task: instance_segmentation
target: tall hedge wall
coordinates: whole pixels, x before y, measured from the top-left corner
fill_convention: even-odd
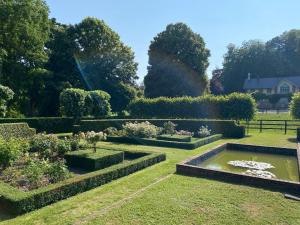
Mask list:
[[[35,128],[37,132],[44,132],[44,131],[48,133],[65,133],[72,132],[72,130],[74,123],[74,119],[65,117],[36,117],[34,118],[1,118],[0,120],[0,124],[3,123],[19,123],[26,122],[31,128]]]
[[[245,136],[245,127],[237,125],[235,121],[229,120],[218,120],[184,119],[106,119],[102,120],[81,120],[79,126],[75,128],[81,131],[102,131],[109,127],[115,127],[121,129],[123,124],[127,122],[132,122],[137,121],[139,122],[148,121],[154,125],[162,127],[165,122],[170,121],[177,124],[176,130],[187,130],[193,132],[197,132],[201,126],[207,125],[212,131],[214,133],[222,134],[225,137],[237,138],[241,138]],[[77,130],[73,132],[79,132]]]
[[[132,117],[137,118],[201,118],[224,119],[246,120],[250,120],[254,117],[256,109],[256,104],[254,99],[249,94],[233,93],[226,96],[214,96],[210,95],[193,98],[191,97],[184,97],[172,98],[162,97],[150,99],[142,98],[133,101],[129,104],[128,109]]]

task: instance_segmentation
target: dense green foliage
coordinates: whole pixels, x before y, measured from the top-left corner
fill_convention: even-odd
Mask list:
[[[88,131],[92,130],[97,131],[102,131],[109,127],[114,127],[118,129],[122,129],[122,125],[128,122],[143,122],[148,121],[158,127],[162,127],[164,123],[170,121],[177,124],[177,130],[180,131],[185,130],[183,131],[188,131],[196,133],[199,129],[199,127],[203,126],[207,126],[211,129],[212,133],[218,134],[222,134],[224,137],[241,138],[245,136],[245,127],[237,125],[234,121],[224,120],[213,120],[203,119],[205,120],[197,119],[107,119],[103,120],[81,120],[78,129],[81,131]],[[182,132],[179,133],[182,134]]]
[[[24,213],[47,205],[60,200],[97,187],[111,181],[130,174],[143,169],[157,163],[165,160],[166,158],[165,154],[155,153],[150,153],[143,157],[131,161],[127,163],[112,166],[108,168],[79,176],[71,178],[50,186],[25,193],[10,186],[0,181],[0,188],[1,202],[9,208],[13,209],[15,213]],[[135,155],[135,152],[131,153]]]
[[[7,112],[7,105],[8,101],[12,100],[14,95],[14,92],[9,88],[5,86],[1,85],[0,86],[0,115],[1,117],[5,117]]]
[[[0,124],[5,123],[27,123],[30,127],[35,128],[37,132],[56,133],[63,133],[72,132],[74,122],[74,118],[62,117],[37,117],[33,118],[0,118]]]
[[[11,139],[7,140],[1,137],[0,138],[0,168],[9,166],[12,163],[19,158],[26,147],[27,146],[23,146],[22,142],[16,139]]]
[[[18,108],[23,107],[30,113],[36,102],[29,98],[30,93],[30,89],[38,89],[38,86],[32,86],[30,72],[32,70],[43,67],[43,63],[47,61],[47,53],[44,47],[49,35],[49,29],[48,8],[45,2],[41,0],[18,0],[14,1],[6,0],[2,0],[0,7],[0,48],[4,53],[2,59],[2,66],[0,72],[0,77],[1,83],[11,88],[16,93],[15,100]]]
[[[161,135],[160,135],[156,138],[159,140],[173,141],[178,142],[191,142],[192,140],[192,136],[181,135],[177,135],[163,134]]]
[[[290,110],[292,117],[296,119],[300,119],[300,93],[296,93],[292,98],[290,105]]]
[[[169,98],[163,97],[151,99],[142,98],[130,102],[129,109],[133,117],[144,118],[208,118],[221,119],[250,120],[255,116],[256,105],[254,100],[249,94],[242,94],[234,93],[227,96],[206,96],[194,98],[190,97]]]
[[[241,47],[238,47],[232,44],[228,46],[228,50],[224,57],[222,75],[222,84],[223,84],[225,93],[229,93],[239,91],[243,91],[243,84],[249,72],[253,76],[250,78],[276,77],[295,76],[300,76],[300,69],[299,65],[300,57],[300,30],[289,30],[291,31],[285,32],[281,35],[276,37],[265,43],[260,41],[254,40],[243,43]]]
[[[91,150],[84,150],[74,151],[69,153],[65,155],[65,159],[66,159],[68,165],[74,167],[81,168],[86,170],[93,171],[101,169],[123,162],[124,158],[124,152],[120,151],[113,151],[101,149],[99,149],[95,152]]]
[[[175,24],[169,24],[166,28],[166,30],[158,34],[151,43],[148,53],[149,55],[149,60],[148,73],[144,79],[145,89],[145,96],[150,98],[162,96],[172,97],[187,96],[199,96],[206,92],[208,83],[206,74],[206,70],[209,64],[207,59],[210,55],[209,50],[205,48],[205,44],[203,39],[200,35],[195,33],[184,23],[179,23]]]
[[[9,123],[5,124],[0,124],[0,136],[5,139],[7,140],[11,138],[27,138],[31,137],[36,133],[35,129],[29,127],[27,123]]]
[[[110,103],[109,101],[111,96],[107,93],[99,90],[95,91],[87,91],[80,89],[71,88],[69,89],[65,89],[60,95],[60,99],[61,111],[64,116],[74,117],[76,119],[89,115],[97,117],[102,116],[106,116],[110,114],[111,110]]]

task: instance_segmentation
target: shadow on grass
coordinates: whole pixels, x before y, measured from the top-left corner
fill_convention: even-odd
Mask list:
[[[1,204],[0,205],[0,222],[7,220],[12,219],[16,217],[17,216],[9,212],[9,210]]]
[[[287,140],[292,143],[297,143],[298,142],[296,138],[288,138]]]

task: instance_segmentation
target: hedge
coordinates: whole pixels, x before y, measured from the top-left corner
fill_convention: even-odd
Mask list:
[[[17,214],[28,212],[45,206],[58,201],[75,195],[97,187],[110,182],[111,181],[128,175],[162,161],[166,160],[166,155],[161,153],[149,153],[145,156],[126,163],[115,165],[105,169],[92,172],[71,178],[56,184],[52,184],[46,187],[27,192],[19,190],[3,182],[0,182],[0,204],[1,204]],[[130,154],[136,154],[133,150]]]
[[[93,150],[80,150],[67,153],[65,156],[66,161],[68,166],[72,167],[76,167],[91,171],[93,171],[101,169],[123,162],[124,158],[124,152],[122,151],[116,151],[100,149],[95,154]]]
[[[298,126],[297,131],[297,141],[300,141],[300,128]],[[300,168],[300,165],[299,166]]]
[[[73,118],[65,117],[34,117],[32,118],[1,118],[0,120],[0,124],[5,123],[19,123],[23,122],[27,123],[30,127],[35,128],[37,132],[56,133],[65,133],[72,132],[72,129],[74,124],[74,120]]]
[[[125,143],[146,145],[164,147],[170,147],[175,148],[192,150],[199,147],[213,142],[218,140],[222,138],[222,135],[218,134],[216,134],[208,137],[202,138],[198,138],[190,142],[184,142],[170,141],[154,139],[141,138],[121,137],[115,136],[111,136],[107,137],[107,141]]]
[[[297,94],[294,94],[290,103],[290,110],[292,117],[296,119],[300,119],[300,93],[295,93]]]
[[[192,141],[192,137],[191,136],[177,135],[161,135],[156,138],[159,140],[173,141],[180,142],[190,142]]]
[[[0,124],[0,137],[1,135],[4,139],[17,138],[26,138],[31,137],[36,133],[35,129],[29,127],[27,123],[11,123],[7,124]]]
[[[177,130],[185,130],[196,133],[201,126],[208,126],[208,128],[212,130],[212,133],[221,134],[225,137],[232,138],[241,138],[245,136],[245,127],[243,126],[237,125],[235,121],[227,120],[212,120],[190,119],[111,119],[113,120],[106,119],[101,120],[81,120],[78,126],[74,132],[82,131],[84,132],[93,130],[98,132],[103,130],[109,127],[115,127],[121,129],[123,124],[127,122],[135,122],[135,121],[139,122],[148,121],[153,124],[157,126],[162,127],[165,122],[170,121],[177,124]]]
[[[136,99],[129,104],[128,109],[132,117],[137,118],[200,118],[221,119],[250,120],[254,118],[256,110],[256,103],[250,94],[234,93],[226,96],[214,96],[210,95],[193,98],[191,97],[184,97],[172,98],[162,97],[150,99],[144,98]]]

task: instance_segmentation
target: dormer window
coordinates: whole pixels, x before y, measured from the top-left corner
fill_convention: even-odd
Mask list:
[[[285,83],[281,85],[280,88],[280,92],[281,94],[285,94],[290,93],[290,86],[287,84]]]

